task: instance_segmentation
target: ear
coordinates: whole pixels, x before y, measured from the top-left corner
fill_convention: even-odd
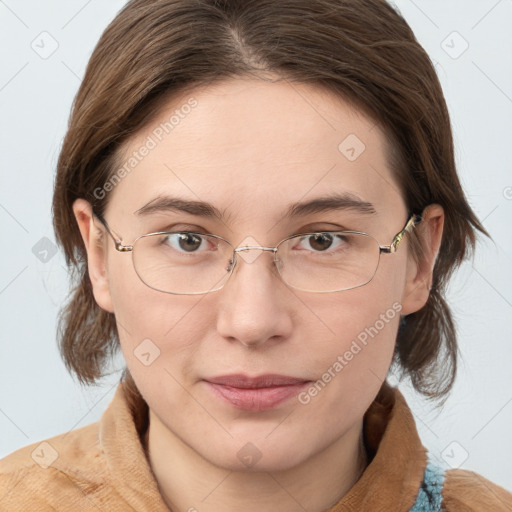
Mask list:
[[[402,300],[402,309],[401,314],[406,315],[420,310],[426,303],[428,299],[432,285],[434,264],[441,244],[444,221],[444,209],[438,204],[431,204],[423,210],[422,220],[416,228],[422,249],[417,262],[410,251],[408,255],[406,283]]]
[[[92,285],[94,297],[98,305],[106,311],[112,313],[114,312],[112,302],[108,280],[107,267],[107,252],[105,232],[96,225],[98,222],[93,215],[90,203],[83,199],[77,199],[73,204],[73,210],[87,253],[87,261],[89,277]]]

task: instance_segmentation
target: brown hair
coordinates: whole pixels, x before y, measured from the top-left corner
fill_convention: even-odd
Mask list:
[[[104,185],[115,172],[122,145],[157,113],[160,105],[172,95],[226,78],[251,75],[262,78],[268,71],[290,81],[313,84],[328,89],[365,112],[386,131],[391,150],[389,157],[409,211],[419,213],[432,202],[442,205],[446,213],[443,238],[434,270],[433,287],[427,303],[422,309],[403,318],[398,332],[394,362],[409,376],[415,389],[429,398],[445,397],[455,380],[458,353],[455,325],[443,295],[449,275],[474,250],[476,230],[486,233],[465,199],[456,171],[450,120],[443,93],[432,63],[402,16],[383,0],[175,0],[132,0],[121,10],[102,35],[92,55],[75,101],[58,163],[53,203],[54,227],[76,284],[59,319],[59,346],[67,368],[83,383],[93,383],[104,374],[107,363],[119,346],[114,315],[101,310],[94,300],[86,263],[86,252],[71,208],[75,198],[86,198],[98,214],[103,215],[109,196],[99,198],[93,192]],[[415,258],[421,258],[421,241],[413,233],[409,241]],[[137,393],[127,369],[122,376]]]

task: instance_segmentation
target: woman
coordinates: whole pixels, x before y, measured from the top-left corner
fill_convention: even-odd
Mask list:
[[[19,450],[2,461],[1,504],[7,510],[186,510],[190,511],[271,510],[289,511],[396,510],[511,510],[512,495],[474,472],[444,469],[432,463],[416,432],[413,417],[401,393],[385,381],[392,362],[399,366],[422,395],[441,400],[449,393],[456,373],[457,343],[450,309],[442,297],[449,276],[473,248],[477,231],[487,234],[465,199],[456,171],[448,111],[433,67],[404,20],[385,1],[243,1],[137,0],[129,2],[106,30],[93,53],[75,103],[59,161],[53,207],[56,234],[79,281],[61,318],[60,347],[68,368],[85,384],[100,378],[110,356],[120,347],[127,367],[114,398],[100,422]]]

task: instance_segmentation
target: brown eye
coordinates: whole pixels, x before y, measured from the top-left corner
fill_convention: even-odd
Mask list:
[[[203,236],[197,233],[187,232],[177,232],[173,233],[168,233],[161,237],[159,243],[162,248],[172,249],[178,253],[185,254],[185,253],[194,254],[203,254],[208,245],[207,239]]]
[[[179,236],[179,247],[187,252],[193,252],[200,247],[203,241],[201,237],[195,234],[189,233],[180,233]]]
[[[330,248],[333,242],[333,236],[326,233],[320,233],[309,236],[309,245],[316,251],[322,251],[326,250]]]

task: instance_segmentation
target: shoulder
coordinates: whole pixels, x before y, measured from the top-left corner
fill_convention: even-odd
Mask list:
[[[491,510],[494,512],[510,512],[512,509],[512,494],[500,486],[493,483],[477,473],[468,470],[456,469],[446,471],[444,484],[442,492],[443,498],[443,509],[447,512],[479,512],[483,510]]]
[[[93,424],[31,444],[17,450],[0,460],[0,510],[33,510],[44,506],[49,509],[53,506],[60,510],[63,506],[74,507],[91,490],[99,486],[105,475],[106,470],[100,447],[98,422]],[[84,510],[81,506],[75,510]]]

